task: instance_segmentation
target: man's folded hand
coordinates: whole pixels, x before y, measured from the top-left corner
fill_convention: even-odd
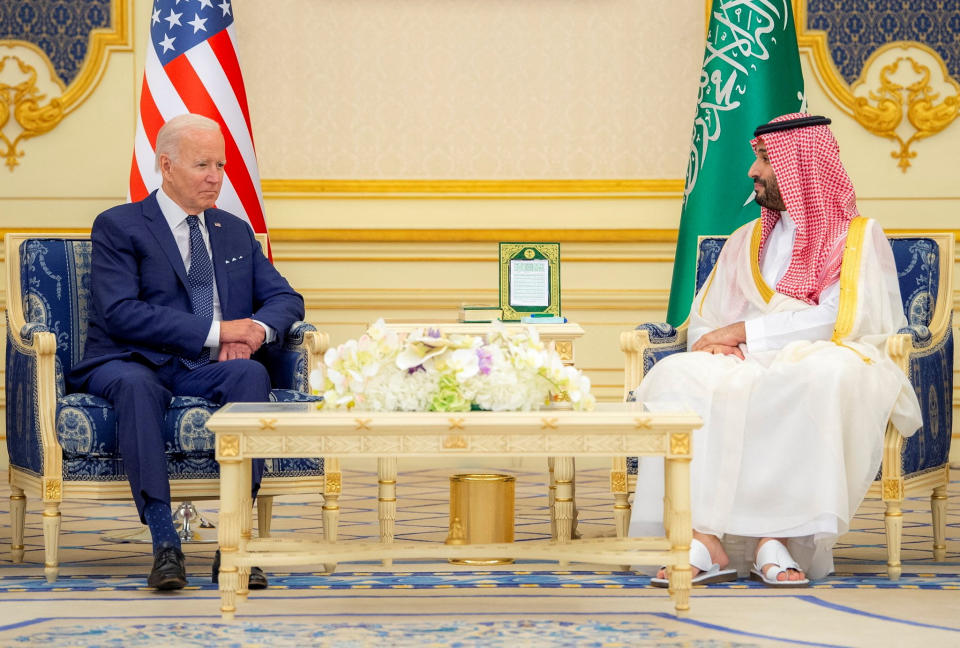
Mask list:
[[[252,354],[263,344],[265,337],[265,331],[263,327],[249,318],[235,320],[225,320],[220,323],[220,340],[221,346],[231,343],[241,343],[247,346]]]
[[[740,344],[746,342],[746,336],[745,323],[741,321],[714,330],[701,336],[694,344],[691,348],[692,351],[703,351],[712,345],[719,345],[727,347],[736,347]]]
[[[239,342],[229,342],[221,345],[218,358],[218,361],[222,362],[227,360],[238,359],[249,359],[253,353],[250,348],[245,343]]]

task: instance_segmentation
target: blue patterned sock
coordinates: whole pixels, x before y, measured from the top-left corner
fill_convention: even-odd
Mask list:
[[[169,547],[181,548],[181,542],[173,523],[171,509],[169,504],[153,498],[147,498],[144,510],[144,517],[151,533],[154,555],[161,549]]]

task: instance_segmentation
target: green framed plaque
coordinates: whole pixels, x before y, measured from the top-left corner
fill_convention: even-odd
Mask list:
[[[518,321],[523,317],[535,314],[560,317],[561,313],[560,294],[560,243],[501,242],[499,246],[500,272],[500,282],[499,295],[503,321]]]

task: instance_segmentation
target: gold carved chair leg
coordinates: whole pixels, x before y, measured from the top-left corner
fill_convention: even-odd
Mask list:
[[[61,524],[60,501],[44,502],[44,509],[42,515],[42,521],[45,551],[45,571],[46,580],[51,583],[56,581],[59,571],[59,536]]]
[[[11,485],[10,504],[11,534],[11,558],[14,563],[22,563],[24,555],[24,537],[26,502],[26,496],[24,492],[21,488]]]
[[[333,458],[325,458],[325,481],[323,512],[323,523],[324,537],[327,542],[336,542],[338,538],[339,508],[339,498],[341,493],[342,481],[339,459]],[[336,571],[337,563],[325,563],[326,572]]]
[[[628,490],[626,456],[614,457],[610,475],[611,489],[614,499],[614,516],[617,538],[627,537],[631,508],[628,500],[629,494]]]
[[[270,537],[271,522],[274,496],[257,496],[257,515],[258,537],[262,538],[266,538]]]
[[[901,573],[901,545],[903,520],[901,507],[902,499],[885,501],[886,507],[884,517],[887,546],[887,564],[888,576],[890,580],[899,580]]]
[[[938,562],[944,561],[946,556],[945,530],[946,520],[947,498],[947,486],[944,484],[934,488],[931,498],[931,509],[934,540],[933,549],[934,560]]]

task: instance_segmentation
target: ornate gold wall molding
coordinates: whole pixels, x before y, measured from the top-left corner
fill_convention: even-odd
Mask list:
[[[95,29],[91,31],[87,53],[81,68],[69,85],[64,85],[46,53],[34,44],[25,40],[11,39],[0,40],[0,147],[6,165],[12,172],[25,153],[18,146],[25,140],[51,131],[71,112],[80,106],[94,91],[102,78],[112,51],[132,51],[132,31],[129,24],[131,0],[111,0],[111,27],[107,29]]]
[[[922,43],[911,41],[890,42],[878,48],[864,64],[857,81],[851,85],[841,76],[830,55],[827,32],[807,30],[807,3],[803,0],[793,0],[799,49],[809,53],[817,80],[831,101],[843,112],[854,119],[872,134],[894,140],[899,143],[899,150],[891,154],[905,173],[916,153],[909,148],[916,141],[942,131],[956,118],[960,104],[960,84],[952,79],[943,60],[937,52]]]
[[[264,179],[261,184],[265,198],[341,198],[354,196],[365,198],[389,197],[432,198],[459,198],[475,196],[490,198],[542,197],[547,198],[566,197],[600,197],[660,198],[681,196],[684,182],[680,179],[620,179],[508,180],[362,180],[288,179]]]
[[[918,140],[936,134],[951,124],[960,110],[960,85],[952,79],[941,57],[931,48],[913,42],[896,42],[879,48],[867,61],[859,79],[850,88],[856,99],[853,108],[856,120],[873,134],[897,141],[900,150],[890,152],[902,171],[906,172],[917,153],[909,148]]]

